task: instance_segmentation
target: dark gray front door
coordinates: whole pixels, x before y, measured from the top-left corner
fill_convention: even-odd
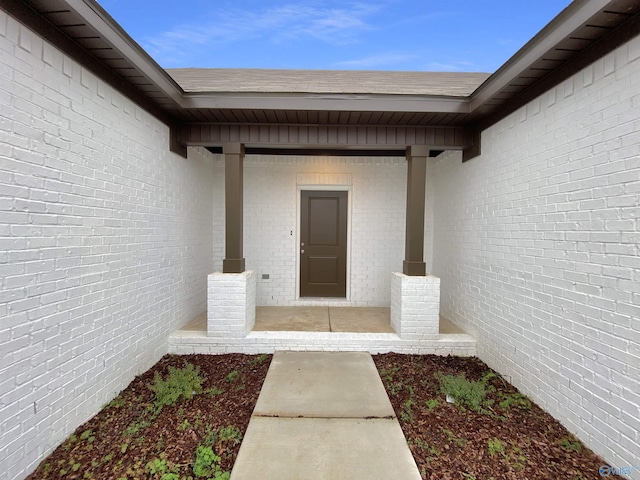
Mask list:
[[[347,244],[347,207],[348,191],[301,191],[301,236],[300,259],[300,297],[346,297],[346,266]]]

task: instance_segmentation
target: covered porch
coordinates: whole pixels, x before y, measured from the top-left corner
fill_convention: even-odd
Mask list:
[[[348,156],[345,150],[328,149],[322,154],[287,155],[284,151],[262,149],[260,154],[249,155],[244,144],[224,143],[218,154],[219,176],[224,176],[224,188],[217,196],[224,203],[224,256],[220,270],[208,276],[207,336],[226,340],[248,338],[262,332],[294,332],[316,336],[323,333],[336,334],[393,335],[393,339],[411,340],[416,343],[439,339],[439,322],[440,279],[427,273],[425,258],[426,165],[432,149],[423,145],[413,145],[393,152],[371,148]],[[336,217],[301,220],[312,216],[319,212],[339,212]],[[265,307],[296,307],[289,313]],[[327,342],[336,348],[338,339],[332,336]]]
[[[438,353],[475,354],[475,340],[452,328],[440,329],[440,279],[430,274],[424,251],[431,248],[431,240],[425,236],[427,160],[449,149],[470,153],[478,137],[459,123],[470,106],[462,92],[473,89],[483,79],[476,75],[450,77],[437,75],[433,79],[438,88],[436,96],[427,93],[416,78],[401,76],[397,80],[416,95],[403,99],[384,86],[371,87],[377,102],[345,92],[329,93],[330,83],[313,85],[317,92],[308,92],[309,78],[295,78],[305,93],[284,93],[278,88],[261,93],[262,103],[249,107],[243,94],[226,96],[227,108],[234,109],[233,119],[183,124],[174,138],[187,149],[199,148],[215,156],[217,185],[214,194],[214,225],[222,227],[214,232],[215,272],[208,276],[206,325],[176,332],[170,341],[172,350],[181,353],[224,351],[268,352],[275,349],[397,351],[412,353]],[[318,307],[323,318],[312,322],[307,314],[281,314],[267,322],[271,306]],[[206,117],[212,110],[210,94],[195,93],[187,113]],[[354,308],[380,308],[384,315],[369,315],[361,324]],[[220,72],[207,72],[199,81],[219,81]],[[172,71],[175,78],[189,79],[193,71]],[[341,114],[349,104],[355,113]],[[239,77],[238,82],[250,82],[250,78]],[[286,118],[276,112],[286,109]]]

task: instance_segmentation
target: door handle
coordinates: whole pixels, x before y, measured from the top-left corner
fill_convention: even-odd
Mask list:
[[[301,254],[304,254],[305,251],[303,250],[301,250]]]

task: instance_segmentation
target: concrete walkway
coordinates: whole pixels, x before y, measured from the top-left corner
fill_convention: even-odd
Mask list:
[[[361,352],[277,352],[274,356],[231,475],[231,480],[386,480],[390,479],[420,480],[420,475],[370,354]]]

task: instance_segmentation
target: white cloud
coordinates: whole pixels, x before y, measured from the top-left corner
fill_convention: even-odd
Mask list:
[[[388,52],[390,53],[382,53],[361,58],[338,62],[336,65],[343,67],[356,68],[369,68],[390,67],[409,62],[414,63],[420,57],[416,54],[398,53]]]
[[[248,40],[278,43],[285,41],[314,39],[328,44],[343,45],[356,41],[360,33],[373,28],[366,20],[381,7],[358,2],[348,2],[335,6],[291,3],[259,10],[242,10],[235,8],[220,8],[210,14],[201,16],[198,22],[191,24],[182,24],[142,42],[144,48],[161,63],[165,63],[168,58],[183,58],[192,52],[194,46],[231,44],[241,41]]]
[[[460,61],[444,62],[432,61],[426,63],[423,70],[429,71],[452,72],[470,72],[479,71],[478,67],[475,63],[466,61]]]

